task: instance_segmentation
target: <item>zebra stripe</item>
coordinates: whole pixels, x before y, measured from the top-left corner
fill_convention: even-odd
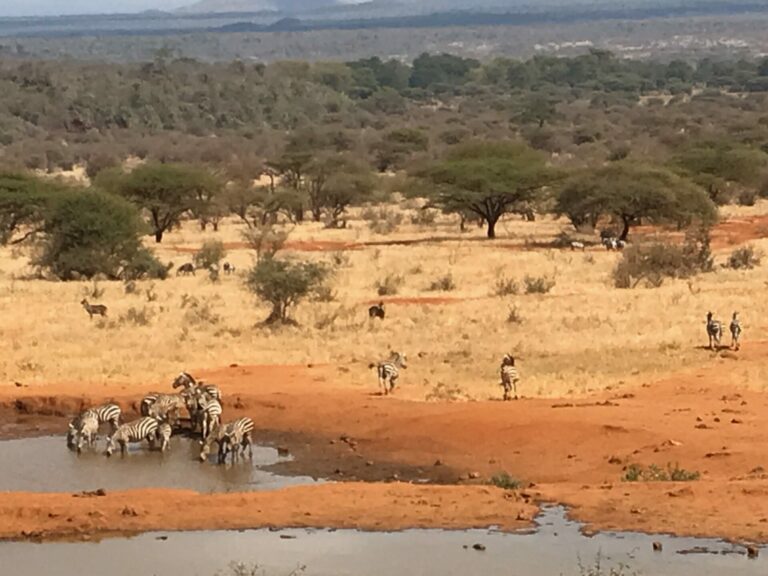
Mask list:
[[[94,413],[99,423],[99,424],[108,423],[112,426],[112,433],[119,427],[119,422],[121,415],[121,408],[116,404],[110,403],[88,409],[87,412]]]
[[[713,342],[715,347],[719,347],[722,337],[722,325],[720,321],[714,320],[712,312],[708,312],[707,319],[706,328],[709,340],[709,348],[713,350]]]
[[[88,446],[92,446],[98,431],[99,425],[99,421],[96,413],[90,410],[86,410],[70,422],[67,438],[67,443],[70,448],[76,448],[77,452],[81,453],[84,442],[88,444]]]
[[[737,350],[739,349],[740,345],[740,337],[742,330],[739,318],[738,317],[738,312],[734,312],[729,327],[731,335],[731,346]]]
[[[158,421],[154,418],[150,417],[144,417],[137,420],[121,425],[113,435],[108,438],[106,455],[110,457],[114,450],[115,443],[119,444],[123,455],[127,450],[127,444],[139,442],[147,440],[152,448],[156,438],[159,425]]]
[[[251,418],[244,417],[227,424],[223,429],[219,445],[219,463],[225,463],[227,454],[232,454],[232,462],[238,459],[240,450],[244,453],[247,446],[249,456],[252,460],[252,448],[251,433],[254,428],[254,424]]]
[[[510,393],[514,390],[514,398],[517,399],[517,384],[520,380],[518,371],[515,365],[515,358],[510,354],[505,354],[500,365],[500,374],[501,384],[504,390],[503,400],[508,401],[510,398]]]
[[[398,352],[394,352],[387,361],[381,362],[376,365],[379,385],[385,395],[393,392],[399,375],[400,368],[407,368],[407,360],[406,355]]]
[[[172,383],[172,387],[175,389],[180,387],[194,392],[201,391],[207,395],[211,399],[221,400],[221,393],[219,387],[213,384],[206,384],[202,381],[198,381],[190,374],[186,372],[181,372]]]
[[[218,400],[212,399],[204,402],[201,406],[202,424],[202,435],[204,440],[220,425],[222,410],[222,406]]]

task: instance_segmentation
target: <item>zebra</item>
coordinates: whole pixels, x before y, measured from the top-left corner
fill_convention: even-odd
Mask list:
[[[78,454],[82,452],[84,441],[88,446],[92,446],[99,428],[99,421],[96,412],[90,410],[86,410],[70,422],[67,437],[67,443],[69,448],[76,448]]]
[[[388,360],[374,364],[370,364],[369,368],[376,368],[378,377],[379,388],[383,390],[383,394],[387,395],[394,392],[396,382],[399,377],[399,370],[407,368],[407,356],[398,352],[393,352]]]
[[[107,308],[105,305],[97,304],[91,304],[84,298],[80,303],[89,315],[90,319],[92,320],[94,315],[98,315],[103,317],[107,317]]]
[[[220,425],[222,410],[221,403],[215,399],[208,399],[201,395],[196,396],[198,411],[196,420],[200,422],[203,441],[204,443],[208,438],[216,429]]]
[[[734,312],[729,326],[731,335],[731,345],[735,350],[739,350],[740,346],[740,337],[742,330],[739,318],[738,317],[738,312]]]
[[[191,274],[195,277],[195,266],[191,263],[186,263],[178,267],[176,276],[182,275],[186,275],[184,276]]]
[[[709,349],[715,349],[719,348],[722,336],[722,325],[720,321],[713,319],[713,314],[710,310],[707,315],[706,328],[709,340]],[[712,347],[714,342],[714,348]]]
[[[160,443],[160,451],[165,452],[170,446],[170,439],[172,435],[172,426],[166,421],[159,423],[156,433],[156,438]]]
[[[573,241],[571,242],[570,243],[570,247],[572,251],[578,250],[585,251],[585,244],[582,242],[577,241]]]
[[[187,372],[182,372],[173,380],[172,387],[175,389],[181,387],[192,392],[201,391],[207,395],[211,399],[221,400],[221,392],[218,386],[214,384],[207,384],[202,381],[197,381],[192,375]]]
[[[200,456],[201,461],[206,461],[213,442],[219,443],[218,461],[220,464],[226,462],[227,455],[231,452],[233,461],[237,459],[241,448],[244,452],[247,446],[249,457],[252,458],[252,442],[251,433],[254,428],[254,424],[251,418],[244,417],[222,426],[218,426],[215,433],[210,434],[202,446]]]
[[[163,394],[157,395],[155,401],[148,405],[146,409],[142,413],[143,416],[149,416],[161,421],[166,421],[173,425],[177,425],[180,418],[180,413],[182,409],[188,409],[188,396],[184,393],[180,394]],[[142,402],[146,401],[150,397],[145,397]]]
[[[149,417],[144,417],[122,425],[107,440],[106,456],[111,456],[115,448],[115,443],[119,444],[123,456],[127,451],[127,444],[139,442],[146,440],[149,442],[150,448],[154,448],[154,443],[157,435],[159,424],[155,418]]]
[[[368,309],[369,319],[378,318],[382,320],[386,317],[385,316],[384,303],[380,301],[377,305],[372,306]]]
[[[96,415],[99,425],[106,423],[110,424],[111,432],[114,433],[120,425],[121,409],[116,403],[109,403],[87,409],[87,412],[92,412]]]
[[[517,390],[517,384],[519,381],[519,373],[515,365],[515,358],[510,354],[505,354],[500,365],[500,372],[501,384],[504,390],[503,400],[506,401],[510,400],[510,392],[514,391],[514,398],[518,399]]]

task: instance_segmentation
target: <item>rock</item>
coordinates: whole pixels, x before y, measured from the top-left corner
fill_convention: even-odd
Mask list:
[[[126,506],[121,512],[121,515],[124,516],[136,517],[139,515],[134,508]]]
[[[735,418],[734,417],[731,421],[731,424],[742,424],[743,422],[742,420]]]
[[[369,467],[370,467],[374,465],[374,462],[370,460],[369,460],[364,464]]]
[[[443,465],[443,461],[441,459],[437,459],[434,463],[434,466],[441,466]]]
[[[712,420],[717,423],[719,423],[720,422],[720,418],[718,417],[716,417]]]
[[[290,452],[288,448],[282,446],[278,446],[277,449],[278,456],[285,457],[289,456]]]
[[[289,539],[296,539],[296,537],[295,535],[287,534],[281,534],[280,533],[279,538],[288,540]]]
[[[747,552],[747,556],[750,558],[757,558],[759,555],[759,550],[757,547],[753,546],[747,546],[746,548]]]
[[[657,541],[655,541],[652,543],[652,547],[653,551],[657,552],[661,552],[663,548],[662,543]]]
[[[622,458],[620,458],[616,456],[611,456],[608,460],[609,465],[610,464],[619,465],[623,463],[621,459]]]
[[[486,550],[486,546],[482,544],[478,543],[477,543],[473,545],[472,548],[477,551],[484,551]]]
[[[477,472],[471,472],[468,474],[468,478],[471,479],[476,479],[480,478],[480,474]]]
[[[521,511],[517,513],[516,519],[519,521],[529,522],[533,519],[531,515],[525,511]]]

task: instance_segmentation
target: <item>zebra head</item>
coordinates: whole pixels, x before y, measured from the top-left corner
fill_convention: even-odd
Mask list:
[[[738,319],[738,312],[733,312],[732,319],[735,321],[739,320]]]
[[[179,387],[187,388],[196,384],[195,379],[188,373],[183,371],[176,377],[171,386],[175,389]]]
[[[508,353],[506,354],[505,354],[502,361],[502,365],[516,366],[515,365],[515,359],[513,355]]]
[[[707,314],[706,319],[707,317],[707,322],[709,325],[712,321],[713,314],[710,310]]]

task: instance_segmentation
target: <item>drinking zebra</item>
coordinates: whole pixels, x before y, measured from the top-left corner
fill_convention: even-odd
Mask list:
[[[706,328],[709,340],[709,349],[719,348],[722,336],[722,326],[721,322],[713,319],[713,314],[710,310],[707,315]],[[712,347],[714,342],[714,348]]]
[[[393,393],[399,374],[399,370],[407,368],[407,356],[398,352],[393,352],[388,360],[374,364],[369,365],[370,368],[376,368],[378,378],[379,388],[383,390],[383,394],[386,395]]]
[[[160,444],[160,451],[165,452],[170,446],[170,439],[172,435],[172,428],[170,424],[166,421],[159,423],[156,433],[156,437]]]
[[[210,453],[213,442],[219,443],[218,458],[218,463],[225,463],[228,454],[232,454],[232,460],[233,462],[238,458],[241,448],[244,453],[247,446],[249,457],[252,458],[252,442],[251,433],[254,428],[254,424],[251,418],[244,417],[234,421],[218,427],[214,433],[210,434],[208,438],[203,444],[200,455],[200,460],[205,461]]]
[[[80,454],[85,442],[89,447],[92,446],[97,434],[99,426],[99,422],[97,414],[90,410],[86,410],[70,422],[67,437],[67,444],[69,448],[75,448]]]
[[[738,312],[734,312],[729,326],[732,339],[731,340],[731,345],[735,350],[739,350],[740,346],[740,337],[742,330],[739,318],[738,317]]]
[[[114,434],[109,437],[107,441],[106,455],[111,456],[115,448],[115,443],[119,444],[123,456],[127,451],[127,447],[128,443],[135,443],[147,440],[152,449],[157,436],[159,424],[155,418],[149,417],[144,417],[137,420],[121,425]]]
[[[110,425],[112,434],[114,433],[120,425],[121,409],[117,404],[109,403],[87,409],[89,411],[95,413],[99,423],[99,425],[106,423]]]
[[[510,394],[514,389],[514,398],[518,399],[517,390],[517,384],[519,381],[519,373],[515,365],[515,358],[510,354],[505,354],[500,365],[500,372],[501,384],[504,390],[503,400],[506,401],[510,400]]]

